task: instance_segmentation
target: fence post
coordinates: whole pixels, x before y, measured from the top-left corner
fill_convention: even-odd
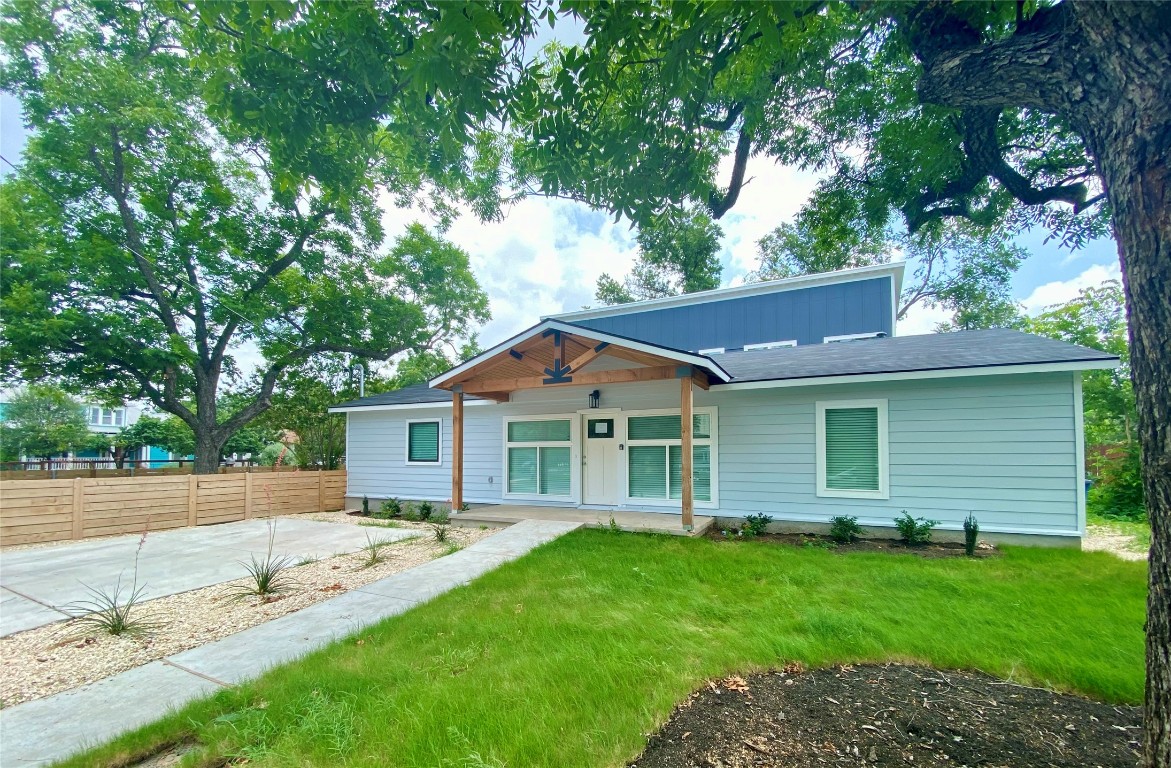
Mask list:
[[[80,540],[83,536],[84,494],[84,479],[80,477],[76,477],[73,482],[72,526],[72,532],[71,536],[73,540]]]
[[[198,525],[198,510],[197,505],[198,499],[197,495],[198,491],[198,476],[194,474],[187,476],[189,477],[188,500],[188,525],[192,527]]]
[[[318,512],[323,514],[326,510],[325,499],[325,488],[324,475],[323,471],[319,470],[317,471],[318,487]]]
[[[253,515],[253,474],[249,471],[245,471],[245,489],[244,512],[244,519],[251,519]]]

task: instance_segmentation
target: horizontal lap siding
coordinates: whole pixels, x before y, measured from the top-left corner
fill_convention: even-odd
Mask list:
[[[863,525],[889,525],[902,510],[940,521],[943,528],[959,529],[970,511],[986,531],[1077,533],[1077,477],[1073,381],[1070,374],[1046,375],[993,377],[814,388],[798,388],[712,393],[711,400],[720,407],[720,493],[722,514],[741,515],[764,511],[781,520],[823,522],[835,514],[855,515]],[[888,400],[890,500],[860,500],[816,496],[815,403],[820,400],[884,398]]]

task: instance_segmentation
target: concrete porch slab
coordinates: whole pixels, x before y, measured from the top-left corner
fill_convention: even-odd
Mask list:
[[[503,527],[512,525],[523,520],[542,521],[575,522],[585,527],[598,528],[608,527],[612,516],[616,525],[623,531],[695,536],[703,535],[715,522],[715,517],[694,515],[692,531],[683,530],[680,514],[622,510],[607,510],[528,505],[501,504],[481,506],[451,516],[452,524],[469,526],[484,525]]]

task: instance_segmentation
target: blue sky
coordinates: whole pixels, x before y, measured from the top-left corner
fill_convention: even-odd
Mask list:
[[[469,213],[458,219],[446,235],[470,253],[474,270],[490,296],[493,318],[480,333],[480,343],[491,344],[533,323],[538,316],[575,310],[592,303],[596,278],[605,271],[617,277],[628,272],[636,255],[633,232],[626,221],[615,222],[611,216],[565,200],[530,198],[513,205],[502,222],[482,223]],[[723,244],[724,284],[737,284],[756,263],[756,242],[771,229],[793,217],[816,183],[816,176],[776,164],[766,158],[753,158],[747,171],[751,180],[736,207],[720,223],[725,233]],[[1029,312],[1073,298],[1079,289],[1119,276],[1117,252],[1112,238],[1099,239],[1072,253],[1055,242],[1045,243],[1045,231],[1035,231],[1022,234],[1017,241],[1031,254],[1013,280],[1013,295]],[[17,103],[12,97],[0,94],[0,153],[16,163],[25,138]],[[914,309],[898,328],[901,334],[929,332],[944,316],[930,310]],[[414,211],[397,210],[388,204],[384,218],[392,236],[414,220],[427,218]]]

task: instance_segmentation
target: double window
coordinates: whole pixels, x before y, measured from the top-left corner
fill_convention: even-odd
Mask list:
[[[106,408],[95,406],[88,408],[88,421],[91,426],[115,426],[120,427],[125,425],[125,408]]]
[[[441,464],[441,421],[437,419],[411,420],[407,422],[406,445],[407,464],[436,465]]]
[[[682,465],[681,416],[677,414],[660,415],[630,416],[627,421],[627,464],[628,498],[633,499],[682,499]],[[712,461],[713,421],[711,412],[698,412],[693,414],[693,499],[710,503],[712,499]]]
[[[507,421],[506,429],[507,492],[511,494],[569,498],[572,494],[572,418],[553,418]]]
[[[817,402],[817,492],[819,496],[831,497],[889,499],[888,471],[887,400],[856,400],[856,401]]]

